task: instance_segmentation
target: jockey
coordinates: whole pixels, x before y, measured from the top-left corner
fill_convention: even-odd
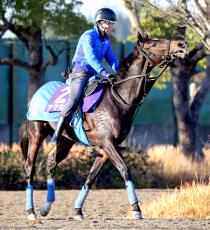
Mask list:
[[[112,50],[109,37],[113,29],[114,24],[117,23],[117,20],[115,12],[108,8],[101,8],[96,12],[95,17],[95,25],[93,29],[88,30],[82,34],[78,42],[74,57],[72,61],[73,65],[72,72],[67,81],[69,85],[70,89],[70,95],[68,100],[63,109],[55,131],[50,143],[55,146],[58,142],[64,129],[66,123],[70,121],[72,117],[72,114],[77,106],[87,84],[90,77],[94,75],[99,75],[111,81],[115,76],[107,72],[107,71],[102,64],[103,57],[105,59],[115,72],[117,72],[119,67],[119,63],[115,55]]]

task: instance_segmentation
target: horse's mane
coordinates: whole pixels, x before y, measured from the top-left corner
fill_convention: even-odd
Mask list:
[[[131,53],[120,62],[119,70],[117,74],[118,77],[119,75],[119,78],[123,78],[123,77],[128,70],[131,65],[136,58],[138,57],[140,52],[138,48],[138,42],[134,47],[133,51],[131,52],[133,53]]]

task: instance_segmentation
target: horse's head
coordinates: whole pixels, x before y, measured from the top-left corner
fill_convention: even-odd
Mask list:
[[[169,40],[153,38],[154,39],[149,39],[148,35],[144,34],[143,38],[139,32],[138,31],[138,36],[137,47],[138,51],[143,52],[144,55],[149,59],[152,64],[156,65],[164,61],[168,61],[169,62],[175,59],[181,58],[182,60],[188,53],[188,46],[186,42],[182,40]]]

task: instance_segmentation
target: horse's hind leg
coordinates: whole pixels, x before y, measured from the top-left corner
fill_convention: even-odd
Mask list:
[[[89,191],[95,180],[100,170],[107,160],[108,158],[105,153],[101,149],[101,154],[98,156],[97,156],[95,160],[88,176],[85,183],[80,192],[75,202],[75,214],[74,219],[78,220],[82,220],[84,219],[82,211],[82,208],[86,198],[87,198]]]
[[[26,210],[28,214],[27,220],[32,220],[36,219],[36,215],[34,210],[33,197],[33,180],[35,172],[35,163],[38,151],[41,144],[44,139],[47,135],[43,130],[44,130],[44,123],[40,122],[34,122],[26,120],[25,122],[20,129],[20,144],[22,152],[23,155],[26,160],[25,166],[26,174],[27,187],[26,188]]]
[[[47,198],[45,203],[41,206],[40,210],[40,214],[43,216],[47,216],[51,208],[51,206],[55,200],[55,183],[54,176],[55,170],[59,162],[60,162],[68,155],[69,151],[74,143],[75,142],[71,141],[65,137],[62,136],[56,149],[58,151],[48,157],[47,162],[47,172],[48,176],[47,185]]]
[[[26,162],[27,159],[28,149],[28,147],[29,143],[27,131],[27,126],[26,119],[20,127],[19,130],[19,142],[21,150],[21,152]]]

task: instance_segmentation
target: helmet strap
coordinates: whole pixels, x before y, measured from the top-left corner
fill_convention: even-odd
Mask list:
[[[104,23],[105,24],[102,24],[98,22],[97,23],[97,27],[98,27],[100,31],[104,33],[105,34],[101,36],[105,36],[106,34],[105,30],[106,30],[107,27],[108,29],[108,25]]]

